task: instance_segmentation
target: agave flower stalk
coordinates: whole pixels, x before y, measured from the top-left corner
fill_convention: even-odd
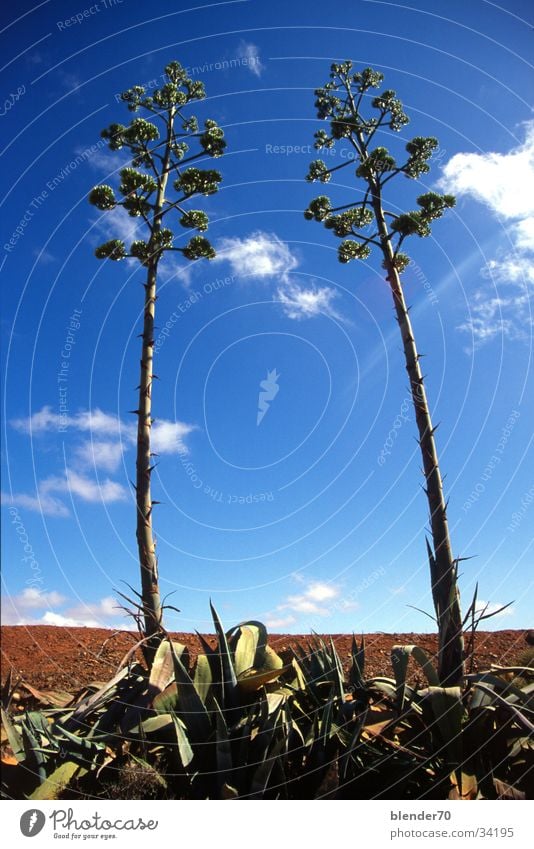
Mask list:
[[[352,148],[353,157],[330,169],[321,159],[311,163],[307,180],[328,183],[333,171],[357,163],[356,176],[363,181],[362,200],[335,207],[326,195],[313,199],[305,213],[307,219],[321,222],[342,240],[338,252],[339,260],[344,264],[356,259],[367,259],[373,245],[381,251],[386,278],[392,293],[396,318],[399,327],[418,433],[429,510],[432,545],[427,542],[433,599],[439,631],[439,677],[444,686],[461,684],[464,672],[464,653],[462,623],[457,577],[458,560],[453,555],[448,526],[447,511],[433,425],[413,329],[400,276],[411,260],[400,249],[405,239],[413,235],[426,238],[431,232],[431,223],[456,204],[453,196],[427,192],[417,198],[418,209],[401,214],[386,210],[384,200],[384,186],[400,174],[415,180],[429,171],[429,161],[438,144],[437,139],[417,136],[406,144],[407,160],[400,166],[384,146],[372,147],[375,134],[382,129],[400,131],[409,121],[401,102],[393,90],[385,90],[371,99],[372,112],[366,108],[371,90],[380,87],[384,76],[370,68],[354,73],[351,61],[332,65],[329,82],[316,91],[318,118],[330,121],[330,132],[319,130],[315,135],[315,149],[331,148],[342,139]]]
[[[96,249],[97,258],[119,261],[127,257],[134,257],[145,269],[143,322],[137,410],[133,411],[138,416],[136,471],[136,534],[141,575],[142,612],[149,651],[153,654],[161,637],[162,611],[155,540],[152,521],[154,502],[151,491],[151,475],[155,464],[151,443],[153,382],[156,376],[153,370],[155,314],[159,265],[164,255],[171,251],[180,252],[187,261],[215,257],[214,249],[206,238],[196,235],[183,247],[174,245],[174,233],[167,225],[168,219],[177,218],[184,229],[202,232],[208,229],[208,218],[204,211],[189,208],[188,203],[195,195],[209,195],[217,192],[221,177],[218,171],[187,167],[195,160],[221,156],[226,145],[221,128],[212,120],[206,120],[202,131],[195,116],[184,115],[189,104],[205,97],[204,85],[189,78],[178,62],[171,62],[165,69],[166,83],[149,96],[143,87],[135,86],[120,95],[130,111],[148,113],[150,120],[137,116],[127,126],[115,123],[101,133],[113,151],[125,149],[131,153],[131,166],[120,170],[119,199],[111,186],[101,185],[94,188],[89,197],[90,202],[103,211],[122,207],[131,217],[141,219],[145,238],[133,241],[128,248],[121,239],[112,239]],[[174,193],[168,198],[170,178]],[[196,152],[189,153],[192,144],[198,148]]]

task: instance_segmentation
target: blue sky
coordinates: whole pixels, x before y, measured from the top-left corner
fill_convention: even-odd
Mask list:
[[[114,181],[125,159],[106,150],[99,130],[129,116],[115,95],[135,83],[152,87],[168,61],[176,58],[207,86],[207,98],[196,111],[200,118],[213,117],[224,127],[229,149],[217,165],[224,175],[221,191],[204,202],[218,259],[187,266],[167,262],[160,277],[154,436],[161,460],[153,479],[162,590],[182,612],[169,617],[169,627],[206,630],[211,596],[227,626],[246,618],[262,619],[276,632],[421,631],[433,626],[409,605],[432,611],[424,542],[427,513],[398,332],[378,256],[344,266],[337,263],[335,239],[322,226],[304,221],[303,209],[322,189],[304,182],[317,128],[313,91],[327,80],[331,62],[350,58],[356,67],[374,66],[402,99],[412,122],[398,135],[384,134],[381,142],[397,152],[415,134],[440,138],[431,172],[418,185],[406,180],[390,186],[392,208],[411,209],[417,194],[435,187],[457,194],[457,208],[435,226],[431,237],[408,245],[413,262],[403,277],[435,419],[455,554],[463,557],[461,585],[465,607],[478,580],[480,598],[494,606],[514,602],[490,627],[532,626],[532,528],[534,514],[532,316],[534,229],[534,118],[532,112],[532,15],[527,2],[444,2],[263,3],[258,0],[199,5],[102,0],[92,4],[48,1],[39,5],[19,2],[3,13],[6,43],[2,81],[2,269],[3,413],[2,481],[4,622],[125,626],[114,592],[138,581],[131,487],[135,461],[133,423],[142,300],[141,271],[130,263],[99,263],[92,252],[106,238],[132,234],[130,220],[98,212],[86,202],[92,185]],[[328,193],[348,199],[356,180],[350,166],[334,175]],[[339,164],[347,153],[340,147],[326,162]]]

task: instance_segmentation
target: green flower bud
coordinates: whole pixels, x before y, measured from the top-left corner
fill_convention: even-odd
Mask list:
[[[91,204],[102,210],[109,210],[114,208],[117,202],[113,188],[107,185],[99,185],[101,186],[94,187],[90,193],[88,199]]]
[[[338,249],[338,258],[340,262],[345,264],[355,259],[366,259],[370,254],[370,249],[367,245],[363,245],[357,242],[350,240],[345,240],[340,245]]]
[[[309,164],[309,172],[305,179],[309,182],[314,182],[318,180],[323,183],[329,182],[330,178],[326,164],[321,160],[317,160]]]
[[[125,247],[123,241],[118,239],[114,239],[107,242],[96,248],[95,253],[96,258],[101,259],[109,259],[114,261],[118,261],[124,258],[126,255]]]
[[[305,218],[308,220],[314,220],[320,222],[325,220],[331,212],[331,200],[326,196],[319,196],[310,202],[308,209],[304,213]]]
[[[209,219],[205,212],[198,210],[188,210],[180,219],[180,224],[186,228],[196,229],[200,231],[206,231],[208,228]]]
[[[194,236],[189,242],[183,250],[183,255],[190,260],[197,260],[201,258],[213,259],[216,255],[214,250],[210,243],[206,238],[199,236]]]
[[[219,183],[222,179],[221,173],[213,170],[202,170],[195,168],[187,168],[174,183],[174,188],[178,191],[182,191],[187,197],[197,194],[201,194],[208,195],[217,192]]]

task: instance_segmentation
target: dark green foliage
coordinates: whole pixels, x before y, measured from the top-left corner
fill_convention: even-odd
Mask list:
[[[198,210],[188,210],[180,219],[180,224],[184,227],[190,229],[196,229],[200,231],[205,231],[208,227],[208,217],[205,212]]]
[[[183,192],[184,197],[188,198],[196,194],[210,195],[218,190],[218,184],[222,178],[220,172],[213,170],[202,170],[195,168],[188,168],[174,183],[175,190]]]
[[[211,259],[215,257],[215,252],[208,240],[200,236],[194,236],[189,242],[183,250],[183,253],[186,258],[190,260],[196,260],[202,258]]]
[[[126,255],[126,252],[124,244],[120,239],[113,239],[99,246],[95,251],[95,256],[99,259],[103,259],[107,258],[115,261],[123,259]]]
[[[368,246],[352,240],[344,240],[338,248],[338,258],[341,263],[347,263],[355,259],[366,259],[370,253],[370,249]]]
[[[89,202],[101,210],[106,210],[113,209],[116,205],[117,202],[113,188],[107,185],[100,185],[92,190],[89,196]]]

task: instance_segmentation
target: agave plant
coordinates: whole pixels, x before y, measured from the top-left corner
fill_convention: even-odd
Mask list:
[[[441,686],[436,669],[423,650],[413,645],[392,647],[393,677],[365,677],[365,642],[353,639],[349,666],[345,672],[333,643],[314,636],[306,645],[298,645],[287,664],[270,647],[263,623],[247,621],[225,632],[212,606],[217,641],[215,648],[199,635],[203,650],[193,664],[186,647],[166,636],[148,669],[135,660],[135,645],[110,681],[92,684],[75,695],[39,691],[25,684],[33,702],[22,712],[13,709],[14,684],[9,677],[2,693],[2,758],[5,767],[4,794],[40,800],[83,794],[135,798],[158,795],[168,798],[226,799],[379,798],[525,798],[534,761],[534,670],[529,667],[499,667],[468,675],[465,688]],[[427,680],[424,687],[408,683],[410,662],[417,664]]]

